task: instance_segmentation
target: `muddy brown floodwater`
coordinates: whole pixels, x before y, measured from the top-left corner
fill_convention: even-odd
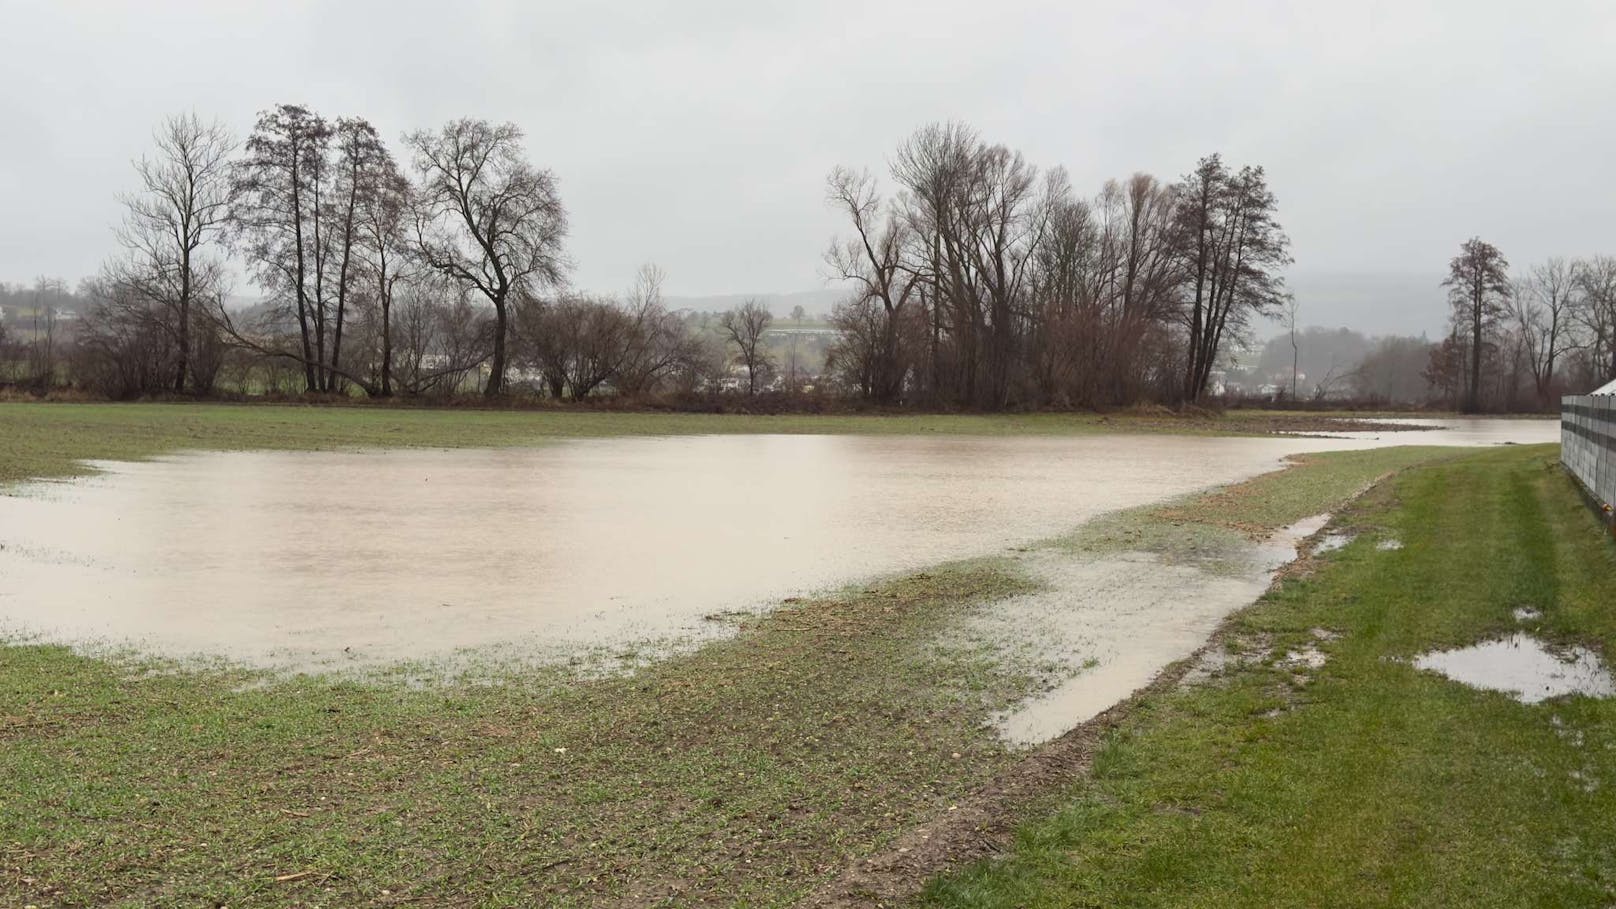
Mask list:
[[[0,497],[0,628],[6,635],[93,648],[129,646],[159,656],[210,655],[279,672],[437,661],[469,652],[547,661],[602,648],[618,650],[722,634],[728,626],[703,617],[962,557],[995,554],[1061,533],[1101,513],[1155,502],[1276,469],[1289,453],[1393,444],[1532,442],[1558,439],[1557,423],[1486,420],[1459,431],[1342,439],[1139,436],[1007,437],[728,436],[578,440],[529,449],[183,453],[140,463],[100,463],[103,473],[76,480],[25,484]]]

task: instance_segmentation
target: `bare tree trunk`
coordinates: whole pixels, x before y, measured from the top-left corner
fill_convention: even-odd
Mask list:
[[[178,394],[185,393],[190,352],[190,300],[192,283],[191,264],[191,252],[189,248],[189,225],[187,219],[184,231],[187,240],[181,244],[181,287],[179,297],[177,353],[177,364],[174,391]]]
[[[486,397],[496,397],[503,394],[505,389],[507,318],[507,309],[503,295],[495,301],[495,325],[492,355],[490,363],[490,375],[484,393]]]

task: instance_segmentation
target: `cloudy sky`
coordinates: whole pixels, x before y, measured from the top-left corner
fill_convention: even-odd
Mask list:
[[[824,287],[819,255],[840,225],[823,203],[824,173],[842,163],[883,171],[890,151],[919,124],[957,118],[1045,166],[1064,165],[1082,192],[1139,169],[1172,179],[1209,151],[1266,167],[1294,244],[1296,289],[1314,322],[1406,331],[1441,326],[1440,273],[1460,241],[1477,234],[1498,244],[1517,265],[1555,254],[1616,253],[1616,183],[1605,175],[1616,140],[1616,4],[1601,2],[1096,3],[995,0],[988,2],[562,2],[32,2],[0,1],[0,279],[90,275],[110,250],[117,203],[155,123],[166,114],[192,109],[246,134],[257,111],[279,102],[303,102],[330,116],[365,115],[388,137],[462,116],[514,121],[526,131],[531,158],[556,172],[572,218],[573,284],[603,292],[625,287],[638,263],[655,260],[669,273],[669,292],[684,295],[797,291]],[[1371,287],[1430,288],[1428,301],[1363,292]]]

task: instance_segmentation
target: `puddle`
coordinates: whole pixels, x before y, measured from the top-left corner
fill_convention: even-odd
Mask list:
[[[1245,572],[1215,574],[1193,566],[1164,564],[1152,554],[1134,553],[1086,559],[1059,553],[1041,553],[1023,562],[1033,575],[1051,589],[990,606],[970,622],[966,634],[998,641],[1019,641],[1022,654],[1035,647],[1037,657],[1064,667],[1064,676],[1043,692],[994,719],[1001,738],[1014,745],[1033,745],[1048,741],[1095,716],[1151,682],[1163,668],[1194,653],[1228,615],[1254,602],[1270,585],[1274,572],[1296,558],[1298,544],[1324,526],[1329,514],[1304,519],[1248,551]],[[1196,671],[1209,675],[1226,665],[1229,655],[1207,653]]]
[[[1415,667],[1435,672],[1475,688],[1510,693],[1523,703],[1533,704],[1555,697],[1570,695],[1609,697],[1616,695],[1616,683],[1598,655],[1584,647],[1571,647],[1559,654],[1550,650],[1538,638],[1522,633],[1516,633],[1503,639],[1485,642],[1460,649],[1423,654],[1414,660]]]
[[[624,651],[733,634],[733,624],[703,618],[956,559],[999,553],[1063,534],[1100,514],[1155,503],[1277,469],[1288,454],[1408,443],[1474,442],[1503,433],[1530,441],[1544,429],[1529,421],[1479,421],[1465,434],[1443,430],[1375,440],[1101,435],[1070,437],[837,436],[759,435],[571,440],[533,449],[183,453],[146,462],[100,464],[104,474],[72,481],[25,484],[0,495],[0,633],[90,648],[130,647],[162,657],[215,656],[269,670],[347,670],[415,661],[453,660],[494,650],[536,661],[561,661],[593,647]],[[1183,577],[1172,597],[1198,635],[1210,627],[1194,616],[1223,614],[1225,606],[1199,606],[1201,589],[1218,591],[1215,579]],[[1166,602],[1130,620],[1132,633],[1175,618]],[[1260,558],[1289,560],[1283,546]]]
[[[1289,653],[1280,661],[1282,666],[1292,669],[1315,669],[1322,668],[1328,661],[1327,655],[1315,646],[1308,646]]]
[[[994,604],[970,622],[964,634],[994,641],[1022,656],[1057,665],[1051,687],[994,720],[1001,737],[1012,744],[1029,745],[1045,742],[1104,711],[1150,681],[1166,666],[1195,652],[1228,614],[1252,602],[1266,588],[1266,577],[1221,577],[1190,566],[1164,564],[1153,555],[1141,554],[1088,560],[1050,552],[1027,561],[1033,575],[1052,589]]]
[[[1337,531],[1326,534],[1320,538],[1313,548],[1314,554],[1320,554],[1342,549],[1352,542],[1357,534]]]
[[[1397,551],[1403,549],[1404,545],[1401,540],[1393,538],[1380,540],[1375,546],[1378,551]]]

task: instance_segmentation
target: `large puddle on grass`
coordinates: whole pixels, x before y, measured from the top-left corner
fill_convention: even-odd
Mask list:
[[[601,647],[617,649],[724,634],[727,627],[704,616],[766,604],[782,597],[1021,546],[1068,531],[1100,513],[1147,504],[1276,469],[1288,453],[1406,443],[1556,440],[1558,424],[1500,421],[1478,438],[1447,439],[1448,430],[1383,439],[1197,438],[1164,436],[1000,437],[731,436],[578,440],[532,449],[178,454],[143,463],[105,463],[99,475],[75,481],[28,484],[0,497],[0,623],[8,634],[88,646],[129,646],[161,656],[214,655],[275,671],[363,667],[505,649],[523,659],[554,659]],[[1134,636],[1142,643],[1167,632],[1141,616]]]
[[[1584,695],[1594,697],[1616,697],[1616,682],[1597,654],[1583,647],[1571,647],[1556,653],[1534,636],[1518,632],[1502,639],[1489,641],[1458,649],[1424,654],[1414,660],[1415,667],[1435,672],[1472,687],[1508,693],[1524,703],[1531,704],[1566,695]]]
[[[1227,615],[1255,601],[1271,582],[1274,572],[1295,558],[1298,544],[1324,527],[1329,515],[1318,515],[1296,523],[1234,558],[1233,570],[1213,571],[1193,565],[1168,563],[1152,553],[1135,552],[1085,557],[1048,549],[1021,556],[1025,568],[1047,589],[993,605],[972,617],[963,636],[1018,642],[1022,664],[1043,667],[1051,679],[1044,690],[996,718],[998,733],[1011,744],[1030,745],[1047,741],[1092,718],[1149,683],[1162,668],[1197,651]]]

